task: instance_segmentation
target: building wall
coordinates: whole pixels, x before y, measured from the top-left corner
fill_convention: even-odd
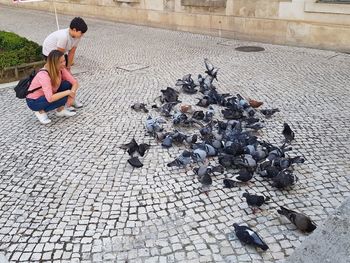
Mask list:
[[[340,4],[318,3],[314,0],[55,0],[57,11],[62,13],[83,16],[90,16],[122,22],[208,34],[224,37],[281,44],[312,47],[350,52],[350,4]],[[35,2],[18,5],[18,8],[30,8],[53,11],[52,1],[45,2]],[[8,0],[0,0],[1,4],[14,5]]]

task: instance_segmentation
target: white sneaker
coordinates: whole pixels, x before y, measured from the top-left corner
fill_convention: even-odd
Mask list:
[[[68,106],[64,107],[69,111],[75,111],[76,109],[76,108],[72,106],[66,107]]]
[[[46,113],[47,112],[41,113],[38,111],[36,111],[34,112],[39,121],[43,124],[47,124],[51,122],[51,121],[48,117]]]
[[[56,111],[56,116],[61,117],[72,117],[72,116],[76,115],[76,112],[74,112],[70,111],[65,108],[64,109],[60,111]]]
[[[83,104],[79,101],[76,99],[75,99],[73,104],[71,105],[76,108],[80,108],[83,107]]]

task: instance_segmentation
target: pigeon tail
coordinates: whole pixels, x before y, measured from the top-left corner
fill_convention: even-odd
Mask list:
[[[264,243],[262,244],[261,244],[256,245],[264,251],[267,251],[265,250],[269,249],[268,245]]]

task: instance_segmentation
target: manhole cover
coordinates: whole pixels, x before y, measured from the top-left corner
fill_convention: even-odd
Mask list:
[[[123,65],[117,66],[117,68],[128,71],[132,71],[144,69],[149,67],[146,65],[144,65],[136,63],[132,63],[132,64]]]
[[[243,52],[256,52],[262,51],[266,50],[262,47],[256,46],[241,46],[236,48],[235,49],[235,50]]]

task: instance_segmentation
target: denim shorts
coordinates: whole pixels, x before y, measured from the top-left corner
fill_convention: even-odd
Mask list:
[[[46,112],[50,111],[63,106],[65,105],[68,99],[68,96],[62,98],[56,101],[52,102],[48,102],[45,96],[42,96],[36,99],[31,99],[27,98],[26,101],[29,108],[34,111],[39,111],[43,110]],[[72,88],[72,84],[64,79],[59,87],[57,91],[58,92],[69,90]]]

